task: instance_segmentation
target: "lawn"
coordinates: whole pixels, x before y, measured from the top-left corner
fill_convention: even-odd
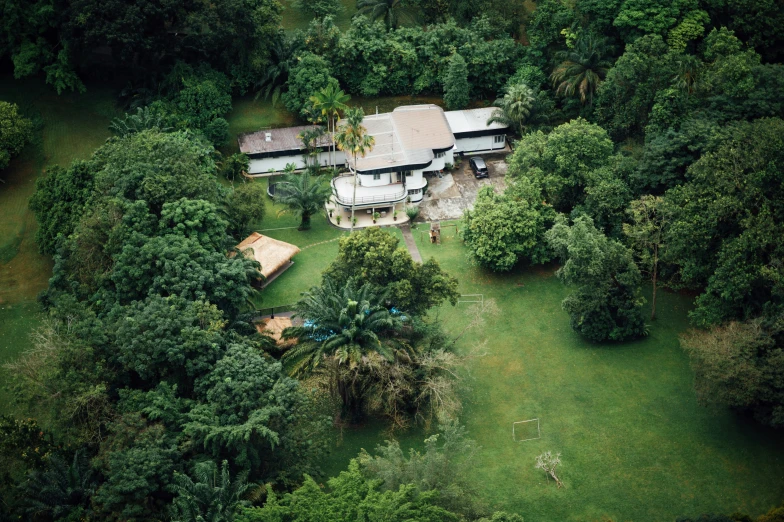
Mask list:
[[[698,407],[692,388],[692,375],[676,336],[688,326],[686,315],[692,299],[663,291],[659,297],[659,317],[652,325],[648,339],[619,345],[594,345],[581,339],[570,329],[568,317],[559,304],[569,292],[554,275],[555,266],[522,269],[498,276],[471,265],[453,227],[444,227],[442,245],[430,245],[425,234],[413,231],[423,258],[433,256],[459,279],[462,294],[482,294],[485,301],[494,300],[501,314],[488,318],[482,328],[469,331],[458,344],[459,352],[467,356],[463,421],[482,448],[473,477],[489,505],[521,513],[528,522],[562,520],[661,521],[708,511],[761,513],[784,500],[784,451],[780,435],[720,408]],[[331,458],[329,470],[340,469],[339,462],[382,437],[374,425],[344,436],[344,446]],[[548,450],[563,453],[559,475],[566,487],[559,489],[533,466],[536,455]],[[439,313],[451,335],[456,335],[470,319],[469,303],[443,307]],[[539,418],[542,439],[516,443],[512,438],[512,422]]]
[[[300,10],[291,5],[291,0],[281,0],[284,7],[282,25],[283,29],[287,31],[300,30],[306,30],[311,20],[311,19]],[[335,23],[341,30],[345,30],[349,28],[352,16],[356,13],[356,0],[341,0],[344,9],[335,17]]]

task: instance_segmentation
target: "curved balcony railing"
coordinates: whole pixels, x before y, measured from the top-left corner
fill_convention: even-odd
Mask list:
[[[357,196],[353,205],[361,205],[377,203],[391,203],[403,200],[407,195],[407,191],[404,187],[399,190],[393,192],[364,196]],[[335,187],[334,180],[332,184],[334,196],[337,202],[342,205],[352,205],[352,198],[349,196],[342,196]]]

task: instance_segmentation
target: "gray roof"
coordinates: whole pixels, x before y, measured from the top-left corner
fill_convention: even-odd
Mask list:
[[[374,147],[363,156],[357,158],[357,168],[360,172],[376,170],[429,164],[434,158],[434,150],[447,150],[455,146],[454,138],[442,109],[435,105],[399,106],[390,113],[366,116],[363,121],[369,135],[374,138]],[[349,163],[353,163],[353,158],[347,157]]]
[[[240,152],[248,154],[269,153],[296,150],[304,150],[304,146],[302,142],[298,137],[303,131],[316,127],[312,125],[263,130],[239,135],[238,140]],[[329,135],[326,134],[318,140],[318,145],[326,147],[330,142]],[[271,133],[271,141],[266,141],[266,134]]]
[[[496,107],[483,108],[445,112],[445,116],[448,121],[452,132],[456,134],[497,129],[499,130],[508,128],[508,126],[497,122],[488,125],[487,121],[491,116]]]

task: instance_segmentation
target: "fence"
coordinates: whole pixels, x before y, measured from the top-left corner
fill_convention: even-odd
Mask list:
[[[286,304],[288,305],[283,305],[258,309],[255,311],[262,317],[270,316],[270,318],[274,318],[276,313],[281,313],[290,312],[294,310],[295,306],[294,304]]]

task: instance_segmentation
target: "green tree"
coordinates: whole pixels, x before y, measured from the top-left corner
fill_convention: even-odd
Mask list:
[[[306,119],[311,112],[316,112],[310,99],[313,94],[327,87],[332,83],[338,83],[332,76],[332,70],[328,61],[324,58],[309,52],[306,52],[299,56],[289,72],[286,92],[281,95],[282,100],[289,111]]]
[[[375,141],[373,136],[368,135],[367,130],[362,124],[364,116],[364,110],[360,107],[352,108],[346,111],[346,121],[339,128],[335,138],[336,143],[339,149],[350,155],[353,161],[349,166],[350,170],[353,170],[354,178],[354,188],[352,197],[351,214],[351,230],[353,233],[355,221],[355,213],[356,191],[358,177],[357,170],[357,156],[364,157],[366,153],[370,151],[374,145]]]
[[[77,161],[66,169],[56,166],[49,170],[45,176],[36,179],[36,190],[29,202],[30,209],[34,212],[39,225],[36,231],[36,240],[40,253],[54,254],[56,250],[58,237],[67,237],[73,232],[82,216],[86,205],[93,193],[94,183],[94,168],[89,162]]]
[[[526,128],[526,124],[532,114],[536,101],[536,97],[533,90],[524,83],[516,83],[508,86],[503,97],[495,100],[494,104],[497,108],[492,112],[491,117],[487,120],[487,124],[498,123],[504,124],[509,126],[515,134],[522,136]]]
[[[521,177],[527,177],[541,184],[545,200],[560,212],[569,212],[584,200],[586,186],[590,183],[591,172],[610,163],[610,158],[613,151],[613,143],[604,129],[581,118],[555,127],[550,134],[536,132],[525,135],[518,143],[509,161],[509,170],[506,176],[512,180]]]
[[[128,113],[122,118],[114,118],[108,129],[120,137],[123,137],[150,129],[156,129],[162,132],[167,132],[172,130],[166,123],[164,116],[158,111],[151,107],[136,107],[136,114]]]
[[[265,199],[267,196],[265,188],[262,183],[251,181],[246,183],[236,185],[230,194],[227,199],[227,212],[230,224],[230,230],[234,236],[240,238],[245,236],[249,232],[252,223],[258,224],[264,218],[265,212]]]
[[[714,326],[707,330],[691,330],[681,336],[681,345],[690,357],[692,369],[695,373],[695,390],[699,401],[704,404],[713,403],[722,404],[739,410],[752,412],[759,421],[772,426],[784,426],[784,348],[781,341],[784,330],[784,314],[769,319],[757,318],[740,323],[734,321],[722,326]]]
[[[0,171],[7,167],[11,159],[19,154],[32,137],[32,122],[19,114],[17,105],[8,102],[0,101]]]
[[[271,63],[264,71],[257,83],[259,90],[255,97],[262,96],[267,99],[271,98],[273,106],[277,106],[279,101],[286,89],[290,72],[297,59],[296,55],[299,50],[301,43],[294,35],[289,35],[281,32],[273,39],[270,47],[272,58]]]
[[[468,69],[464,58],[460,54],[456,53],[451,57],[444,82],[444,102],[449,110],[453,110],[464,109],[468,104],[470,100],[470,86],[468,82]]]
[[[225,159],[221,167],[221,172],[226,179],[230,181],[234,181],[239,179],[249,171],[249,160],[248,156],[242,153],[235,153]]]
[[[384,306],[385,294],[376,294],[371,285],[365,284],[359,287],[352,281],[341,287],[326,279],[320,287],[315,287],[305,293],[296,306],[296,315],[306,321],[304,325],[287,328],[283,333],[284,338],[296,338],[298,343],[284,355],[284,360],[288,365],[292,374],[308,375],[323,366],[327,366],[332,392],[342,404],[344,412],[357,417],[362,413],[366,397],[357,380],[342,378],[341,365],[354,368],[375,363],[375,357],[388,362],[394,362],[399,351],[406,352],[412,349],[408,344],[396,342],[404,323],[403,312],[392,313]]]
[[[714,151],[705,154],[687,169],[687,183],[669,190],[664,197],[672,213],[672,223],[665,237],[667,245],[667,261],[676,265],[680,284],[703,290],[690,317],[698,325],[716,324],[733,319],[743,320],[755,317],[767,308],[780,306],[782,302],[769,275],[784,256],[780,239],[784,234],[782,215],[782,172],[779,167],[784,161],[784,121],[776,118],[734,124],[727,139],[719,144]]]
[[[435,504],[439,492],[420,493],[414,485],[406,485],[394,491],[380,491],[378,482],[366,479],[362,474],[356,461],[349,462],[348,471],[341,472],[338,477],[330,479],[327,483],[327,488],[321,488],[311,477],[306,476],[303,484],[297,489],[281,498],[271,492],[263,508],[245,508],[237,518],[237,522],[270,522],[284,520],[363,520],[369,522],[406,522],[415,520],[433,522],[457,522],[460,518]]]
[[[232,478],[230,472],[228,461],[224,460],[220,468],[212,461],[199,462],[194,467],[195,482],[190,476],[182,474],[175,474],[173,488],[177,495],[174,500],[171,508],[172,520],[176,522],[199,522],[207,520],[214,522],[233,522],[240,508],[251,504],[246,498],[253,491],[254,485],[247,483],[247,472],[241,472]]]
[[[552,71],[551,78],[557,94],[569,97],[577,95],[583,104],[593,105],[594,95],[606,76],[609,63],[605,58],[606,50],[606,43],[590,32],[579,37],[574,48],[559,53],[555,56],[561,63]]]
[[[290,174],[283,177],[283,181],[277,182],[276,201],[287,207],[288,211],[300,217],[301,221],[298,230],[306,230],[310,228],[311,217],[322,209],[332,193],[331,188],[319,175],[314,176],[307,170],[299,174]]]
[[[95,489],[95,475],[82,455],[77,451],[70,463],[57,455],[52,455],[48,460],[46,468],[40,471],[36,470],[30,473],[27,480],[21,484],[24,496],[25,513],[34,520],[40,517],[48,517],[52,520],[75,520],[90,514],[90,501]]]
[[[345,111],[349,107],[345,104],[350,100],[350,96],[341,89],[336,83],[331,83],[311,97],[311,101],[315,109],[319,110],[327,119],[330,136],[330,151],[334,156],[335,150],[335,141],[336,123],[341,111]],[[333,155],[332,162],[333,169],[336,168],[336,159]]]
[[[338,286],[343,286],[352,278],[360,285],[369,283],[379,290],[384,289],[392,307],[405,311],[413,315],[424,315],[430,309],[448,301],[454,305],[459,297],[457,280],[442,269],[434,257],[422,263],[415,263],[406,247],[401,247],[397,238],[383,229],[376,227],[370,227],[341,238],[339,244],[338,255],[323,273],[323,280],[329,279]]]
[[[555,213],[553,209],[542,202],[541,192],[537,185],[526,177],[515,181],[500,195],[495,193],[492,187],[485,187],[480,190],[473,210],[465,210],[461,233],[472,257],[479,265],[495,271],[509,271],[522,260],[535,264],[550,261],[551,255],[544,239],[545,232],[554,221]]]
[[[570,228],[563,218],[547,232],[546,237],[551,247],[564,262],[556,274],[566,285],[577,285],[577,290],[563,301],[562,306],[570,315],[572,328],[592,341],[621,341],[644,336],[647,332],[641,313],[641,309],[645,301],[640,295],[641,275],[633,260],[631,252],[619,242],[607,238],[593,226],[592,220],[587,217],[578,217]]]
[[[301,450],[301,461],[310,458],[310,450],[306,447],[296,448],[298,438],[289,433],[299,418],[308,413],[305,407],[305,398],[299,389],[298,382],[284,375],[281,364],[268,357],[260,350],[245,343],[230,345],[225,354],[216,364],[213,370],[196,383],[196,394],[200,402],[188,412],[184,430],[195,446],[201,448],[214,459],[229,460],[235,469],[250,470],[251,479],[273,480],[286,471],[279,466],[287,454]]]
[[[646,195],[632,202],[629,208],[628,213],[631,219],[631,223],[624,223],[623,232],[628,238],[639,261],[638,265],[648,274],[652,282],[651,320],[655,320],[656,306],[656,299],[658,275],[658,267],[662,252],[665,246],[664,239],[669,221],[669,217],[664,206],[664,198]]]

